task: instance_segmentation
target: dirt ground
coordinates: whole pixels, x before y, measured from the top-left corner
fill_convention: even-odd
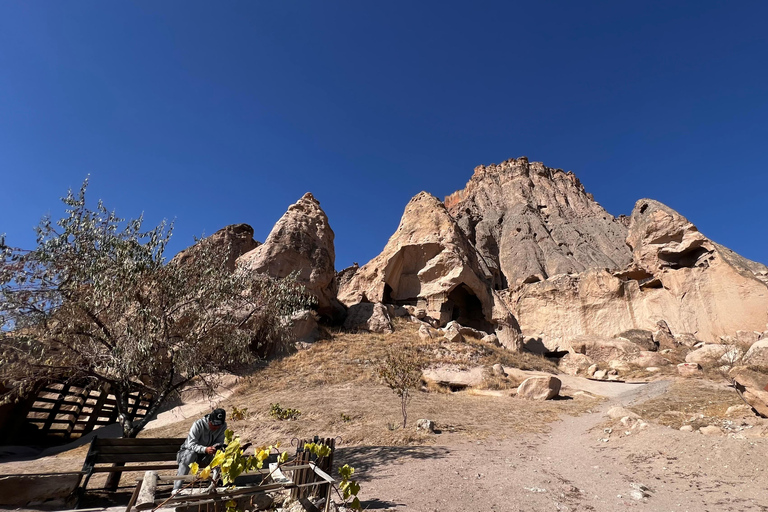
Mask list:
[[[618,405],[638,410],[671,392],[676,383],[662,380],[645,385],[602,383],[564,376],[565,384],[603,395],[606,400],[582,399],[553,402],[562,409],[560,419],[548,424],[551,408],[537,409],[541,405],[508,397],[476,396],[463,393],[441,395],[424,394],[410,406],[414,413],[443,410],[447,414],[436,418],[451,418],[460,427],[462,414],[447,406],[451,402],[465,413],[465,427],[413,439],[395,438],[379,445],[342,443],[337,451],[336,463],[353,465],[362,487],[360,495],[365,509],[383,511],[452,512],[476,510],[507,511],[614,511],[618,510],[699,512],[710,511],[768,511],[766,463],[768,459],[768,438],[764,437],[766,425],[754,419],[744,423],[747,429],[720,436],[709,436],[652,423],[644,428],[630,428],[605,416],[607,410]],[[79,469],[85,453],[85,446],[55,456],[0,464],[1,474]],[[152,436],[178,434],[169,426],[154,430]],[[279,429],[261,429],[267,436],[277,434]],[[485,421],[489,423],[480,436],[475,431]],[[474,409],[486,409],[486,415],[479,417]],[[174,428],[181,431],[187,426],[182,422]],[[528,419],[530,428],[522,428]]]

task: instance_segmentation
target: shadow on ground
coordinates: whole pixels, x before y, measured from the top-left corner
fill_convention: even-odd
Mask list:
[[[376,468],[411,459],[438,459],[448,456],[449,452],[447,448],[430,446],[355,446],[351,447],[340,447],[336,449],[334,457],[334,474],[337,474],[337,467],[347,464],[355,468],[356,474],[360,481],[366,481],[366,474]]]

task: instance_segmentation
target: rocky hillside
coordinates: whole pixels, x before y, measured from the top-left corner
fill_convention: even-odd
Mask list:
[[[631,252],[626,243],[627,225],[607,213],[584,188],[573,173],[547,167],[523,157],[494,165],[477,167],[465,188],[446,197],[444,203],[491,271],[489,277],[497,289],[517,287],[521,284],[542,281],[554,275],[581,272],[590,268],[619,269],[631,262]]]

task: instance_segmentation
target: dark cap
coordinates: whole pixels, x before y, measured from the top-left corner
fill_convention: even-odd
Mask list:
[[[220,426],[225,423],[226,413],[224,409],[218,408],[211,412],[208,416],[208,420],[212,425],[216,426]]]

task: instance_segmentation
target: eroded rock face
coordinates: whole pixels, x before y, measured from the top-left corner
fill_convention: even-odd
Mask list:
[[[399,226],[380,255],[356,271],[339,289],[339,300],[347,306],[367,302],[378,302],[414,307],[425,312],[425,316],[442,326],[453,320],[460,324],[486,332],[496,332],[501,343],[513,350],[519,349],[519,330],[516,322],[506,305],[494,292],[479,270],[483,265],[466,237],[440,201],[425,191],[413,198],[407,205]]]
[[[445,203],[449,211],[487,264],[488,275],[497,289],[514,288],[523,283],[541,281],[555,275],[581,272],[590,268],[620,269],[631,261],[631,254],[625,242],[627,231],[626,225],[608,214],[585,190],[573,173],[547,167],[538,162],[529,163],[526,157],[509,160],[497,165],[479,166],[465,188],[445,198]]]
[[[666,349],[679,344],[689,345],[697,340],[715,344],[723,336],[735,336],[737,331],[763,331],[768,321],[768,288],[763,279],[768,268],[745,259],[705,238],[694,226],[678,213],[655,201],[641,200],[637,204],[631,218],[628,242],[633,250],[634,261],[624,269],[612,272],[602,269],[592,269],[576,274],[554,276],[542,282],[526,284],[503,294],[519,323],[526,345],[539,346],[541,350],[567,350],[567,340],[582,335],[613,337],[633,329],[655,331],[654,340]]]
[[[299,279],[318,300],[317,310],[322,315],[333,317],[337,316],[341,308],[336,301],[337,283],[336,285],[334,234],[329,224],[327,216],[311,193],[307,193],[296,203],[290,206],[287,211],[275,225],[263,245],[248,252],[237,259],[237,266],[242,265],[277,278],[283,278],[295,271],[299,271]]]
[[[192,246],[179,252],[170,262],[185,265],[194,263],[195,256],[200,249],[200,244],[211,244],[219,247],[227,251],[228,255],[225,267],[234,272],[236,261],[240,256],[256,248],[261,244],[253,239],[254,231],[250,225],[246,224],[233,224],[219,230],[213,234],[201,240]]]

